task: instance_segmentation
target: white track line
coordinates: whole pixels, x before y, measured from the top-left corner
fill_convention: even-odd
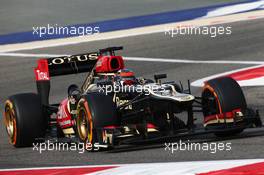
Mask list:
[[[155,62],[173,63],[184,63],[201,64],[238,64],[253,65],[257,65],[264,64],[264,61],[240,61],[222,60],[196,60],[178,59],[174,59],[156,58],[152,58],[134,57],[124,57],[125,60],[132,61],[138,61]]]
[[[263,67],[263,65],[257,65],[259,66],[255,66],[243,68],[234,70],[221,73],[212,75],[207,77],[196,80],[191,83],[191,86],[198,87],[203,87],[205,82],[212,79],[220,77],[239,72],[251,69]],[[263,77],[259,77],[258,79],[249,80],[245,80],[248,82],[239,81],[240,86],[263,86]]]
[[[62,55],[56,54],[38,54],[22,53],[0,53],[0,56],[13,57],[31,57],[42,58],[40,57],[45,58],[56,57],[65,56],[69,56],[71,55],[66,55],[60,54]]]
[[[112,169],[107,170],[100,172],[96,172],[89,174],[92,175],[110,175],[108,174],[117,175],[139,175],[137,174],[144,175],[165,175],[163,174],[170,175],[194,175],[196,174],[210,172],[219,170],[228,169],[240,166],[244,166],[255,163],[263,162],[263,160],[259,159],[261,160],[234,160],[220,161],[186,162],[161,163],[157,164],[139,164],[123,166]]]
[[[176,59],[158,58],[154,58],[136,57],[124,57],[124,60],[131,61],[151,62],[173,63],[200,64],[230,64],[249,65],[263,65],[264,63],[264,61],[241,61],[223,60],[194,60],[180,59]],[[65,56],[69,56],[71,55],[55,54],[39,54],[21,53],[0,53],[0,56],[15,57],[28,57],[45,58],[56,57]]]
[[[108,32],[88,36],[76,37],[58,39],[39,41],[30,42],[26,43],[11,44],[5,45],[0,46],[0,52],[9,52],[23,50],[29,50],[42,48],[62,46],[71,45],[89,42],[121,38],[133,36],[165,32],[165,30],[174,28],[178,28],[180,26],[206,26],[220,24],[230,23],[235,22],[255,19],[264,18],[264,10],[255,11],[231,15],[211,18],[194,19],[194,20],[180,22],[158,25],[150,26],[118,31]]]
[[[263,3],[264,5],[264,0],[261,0],[261,1],[238,4],[227,6],[221,7],[211,11],[207,13],[206,17],[212,17],[226,15],[230,14],[239,13],[244,11],[248,11],[256,9],[262,9],[264,8]]]
[[[10,171],[10,173],[23,173],[23,171],[30,170],[36,170],[52,170],[56,169],[59,174],[60,170],[80,168],[86,168],[103,167],[116,166],[116,168],[104,170],[88,174],[97,175],[107,175],[112,174],[121,175],[152,174],[158,175],[169,174],[193,175],[198,173],[202,173],[206,172],[226,169],[235,167],[248,165],[250,164],[259,163],[264,161],[263,159],[246,159],[242,160],[229,160],[207,161],[200,161],[180,162],[158,163],[152,163],[130,164],[121,164],[93,166],[72,166],[50,167],[44,167],[28,168],[8,169],[4,169],[0,170],[0,172],[6,171]],[[75,173],[78,174],[78,172]]]

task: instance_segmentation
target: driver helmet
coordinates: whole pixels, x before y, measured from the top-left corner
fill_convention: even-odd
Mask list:
[[[135,75],[133,71],[129,69],[123,69],[119,70],[116,74],[115,79],[114,77],[115,82],[117,82],[124,86],[125,85],[133,85],[137,82],[136,79]]]
[[[80,91],[78,86],[74,84],[73,84],[69,86],[68,89],[68,98],[70,103],[72,104],[76,104],[79,100],[81,96],[81,91]]]

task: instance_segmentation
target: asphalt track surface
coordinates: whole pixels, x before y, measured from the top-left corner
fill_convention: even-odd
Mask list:
[[[264,19],[255,20],[233,23],[223,25],[232,27],[232,35],[225,35],[214,38],[198,35],[179,36],[171,38],[161,33],[102,41],[92,42],[75,45],[60,47],[31,50],[25,50],[18,53],[27,53],[66,54],[82,53],[96,50],[99,48],[118,45],[123,45],[125,49],[122,53],[124,56],[137,57],[165,58],[180,59],[205,60],[212,60],[263,61],[264,55],[263,44],[264,46]],[[264,130],[260,129],[248,131],[248,130],[239,136],[221,140],[217,139],[211,134],[200,136],[191,140],[201,142],[207,142],[205,141],[231,143],[232,151],[218,151],[214,154],[207,151],[177,151],[173,154],[164,150],[164,142],[147,145],[131,146],[126,145],[114,151],[109,152],[85,153],[81,154],[77,152],[67,151],[46,151],[41,154],[31,148],[23,148],[17,149],[8,144],[6,133],[2,123],[0,129],[0,168],[29,167],[45,166],[74,165],[112,164],[135,163],[167,162],[178,161],[212,160],[235,159],[264,158],[264,152],[263,148],[264,138]],[[153,74],[160,73],[168,73],[168,80],[181,80],[186,83],[188,78],[192,81],[214,74],[250,66],[251,65],[213,64],[193,64],[141,62],[127,61],[126,66],[133,69],[138,76],[152,77]],[[35,62],[36,58],[8,57],[0,57],[0,95],[1,109],[3,109],[3,102],[9,95],[22,92],[28,92],[35,91],[33,68],[36,64]],[[71,83],[81,83],[85,75],[72,75],[52,79],[52,85],[51,102],[57,102],[65,97],[67,86]],[[248,88],[243,88],[250,107],[258,108],[264,117],[264,87],[252,87]],[[195,95],[199,95],[201,90],[198,88],[191,89]],[[178,138],[166,142],[179,142]],[[197,115],[199,121],[202,115]]]
[[[101,0],[94,1],[80,0],[71,1],[71,0],[42,1],[43,0],[25,0],[22,2],[18,0],[1,1],[0,14],[2,17],[0,20],[0,24],[5,24],[0,26],[0,35],[16,32],[31,31],[33,27],[47,26],[47,24],[53,25],[57,24],[60,26],[75,24],[79,24],[96,22],[106,20],[136,16],[171,11],[202,7],[219,4],[237,2],[243,2],[244,0],[188,0],[151,0],[153,1],[145,0],[113,0],[109,1]]]

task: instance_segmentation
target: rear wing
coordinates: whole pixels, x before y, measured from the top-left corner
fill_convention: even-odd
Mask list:
[[[38,64],[34,71],[36,79],[37,89],[39,95],[41,99],[43,105],[49,105],[50,82],[50,78],[55,76],[73,74],[87,72],[91,72],[93,69],[97,61],[99,55],[98,52],[93,52],[91,53],[81,54],[69,56],[55,57],[56,58],[40,59],[38,60]]]
[[[87,72],[91,72],[95,66],[97,62],[99,56],[106,55],[114,56],[115,55],[115,51],[124,49],[122,48],[124,47],[108,47],[110,48],[100,49],[99,52],[94,52],[88,53],[69,56],[64,56],[52,58],[43,59],[39,59],[37,67],[34,70],[36,80],[38,95],[40,96],[42,104],[46,106],[50,105],[49,104],[50,82],[50,78],[56,76],[72,74]],[[114,58],[116,59],[108,59],[114,61],[109,61],[108,65],[112,70],[116,69],[120,67],[115,67],[117,62],[115,61],[117,60],[119,64],[117,65],[123,65],[123,61],[118,61],[118,56]]]
[[[73,74],[92,71],[93,68],[97,61],[98,57],[98,52],[93,52],[91,53],[81,54],[69,56],[65,56],[38,60],[38,65],[34,70],[36,78],[37,81],[50,80],[50,77],[62,75]]]

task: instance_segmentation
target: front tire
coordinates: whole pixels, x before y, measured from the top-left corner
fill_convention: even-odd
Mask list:
[[[238,83],[233,79],[229,77],[223,77],[211,80],[205,83],[202,94],[202,98],[203,112],[205,119],[205,124],[204,122],[206,128],[216,128],[220,126],[224,128],[229,127],[228,131],[223,131],[215,132],[215,136],[229,136],[241,133],[244,128],[232,128],[233,124],[236,122],[234,117],[224,119],[220,118],[221,114],[225,115],[229,112],[233,111],[238,110],[244,114],[245,114],[247,107],[246,101],[242,90]],[[240,124],[244,123],[242,117],[241,120],[236,123]],[[216,118],[213,117],[219,114]]]
[[[20,147],[31,146],[35,139],[43,136],[45,132],[45,121],[42,108],[41,100],[37,94],[29,93],[19,94],[9,97],[5,104],[4,120],[10,143],[16,147]]]
[[[117,112],[116,107],[111,96],[108,96],[97,92],[93,92],[86,95],[82,97],[78,104],[77,109],[76,128],[76,132],[81,142],[83,142],[90,145],[91,149],[87,150],[90,151],[94,151],[98,149],[93,146],[99,143],[100,145],[102,142],[97,135],[102,133],[97,133],[97,130],[106,126],[113,126],[119,125]]]

